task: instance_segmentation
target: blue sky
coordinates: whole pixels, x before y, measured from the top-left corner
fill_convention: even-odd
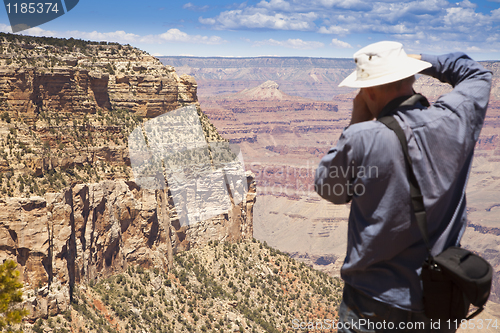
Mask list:
[[[431,53],[435,54],[463,50],[477,60],[500,60],[500,0],[466,0],[459,2],[440,0],[393,1],[345,0],[260,0],[174,1],[154,0],[150,1],[80,0],[75,8],[59,18],[34,28],[20,32],[25,35],[58,37],[113,41],[133,45],[154,55],[233,56],[242,57],[271,56],[350,57],[356,50],[370,43],[382,40],[395,40],[403,43],[408,53]],[[5,8],[0,10],[0,31],[11,32]]]

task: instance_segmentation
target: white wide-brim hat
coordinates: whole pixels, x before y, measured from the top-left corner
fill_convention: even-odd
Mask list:
[[[381,85],[401,80],[416,74],[427,68],[433,66],[428,62],[409,57],[406,54],[401,43],[389,41],[382,41],[367,46],[355,53],[353,57],[356,64],[356,70],[340,83],[339,87],[363,88]]]

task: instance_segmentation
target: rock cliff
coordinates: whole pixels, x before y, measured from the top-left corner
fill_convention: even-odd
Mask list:
[[[0,235],[3,244],[0,248],[2,258],[17,260],[23,278],[31,318],[43,317],[68,310],[71,290],[75,283],[86,282],[124,271],[131,264],[150,268],[155,267],[167,270],[174,254],[207,243],[211,240],[224,240],[233,241],[252,237],[252,208],[255,198],[255,189],[251,188],[245,199],[225,215],[221,215],[194,225],[181,227],[174,208],[170,203],[167,191],[141,189],[133,181],[107,180],[99,183],[74,185],[58,193],[47,193],[45,197],[15,198],[0,199]],[[254,179],[249,175],[248,182]]]
[[[226,212],[192,225],[181,225],[168,183],[160,190],[141,188],[132,176],[127,139],[131,131],[142,126],[143,122],[185,105],[195,104],[207,143],[224,141],[197,104],[196,83],[193,78],[186,75],[179,77],[171,66],[164,66],[155,58],[130,46],[48,38],[38,38],[0,34],[0,260],[12,259],[17,261],[24,284],[31,319],[67,311],[75,283],[92,281],[123,271],[131,264],[168,270],[174,254],[216,240],[234,241],[253,237],[253,205],[255,201],[255,183],[252,173],[245,174],[248,191],[237,203],[231,198],[232,207]]]
[[[0,94],[3,104],[11,115],[35,120],[37,114],[45,110],[50,110],[68,113],[94,113],[100,108],[108,109],[112,107],[125,108],[138,115],[150,118],[174,109],[185,103],[196,103],[196,83],[193,78],[186,75],[179,77],[171,66],[164,66],[157,59],[132,48],[119,45],[109,45],[89,46],[92,57],[76,52],[69,51],[75,57],[69,65],[59,61],[52,67],[47,68],[48,64],[39,58],[45,52],[50,52],[52,58],[55,51],[49,46],[38,47],[39,53],[33,51],[22,53],[17,62],[8,62],[16,56],[12,53],[4,53],[4,65],[0,70]],[[17,47],[12,42],[3,48],[9,49]]]

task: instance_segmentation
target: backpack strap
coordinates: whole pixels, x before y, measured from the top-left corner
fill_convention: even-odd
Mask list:
[[[414,93],[413,95],[401,96],[393,100],[386,105],[382,110],[378,116],[377,120],[383,117],[391,115],[395,109],[405,107],[411,107],[419,103],[425,107],[429,107],[430,105],[427,99],[422,95],[418,93]]]
[[[424,203],[419,184],[413,171],[411,159],[408,152],[408,146],[405,134],[398,122],[393,116],[388,116],[377,119],[389,128],[394,131],[400,141],[405,158],[410,186],[410,190],[411,202],[416,220],[430,256],[431,248],[427,228],[427,218]]]

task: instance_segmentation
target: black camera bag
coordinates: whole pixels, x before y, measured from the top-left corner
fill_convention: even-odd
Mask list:
[[[430,256],[423,265],[421,277],[423,282],[424,296],[424,303],[427,316],[432,319],[449,319],[454,320],[469,319],[475,316],[483,310],[490,293],[493,270],[490,264],[485,260],[479,256],[465,249],[458,247],[449,247],[438,255],[434,257]],[[469,316],[467,316],[470,304],[480,308]]]

